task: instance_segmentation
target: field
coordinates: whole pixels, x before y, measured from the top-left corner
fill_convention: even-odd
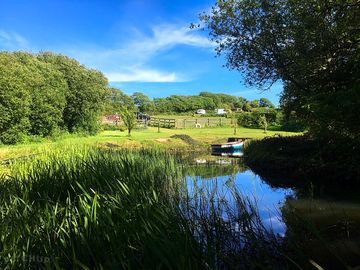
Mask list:
[[[262,138],[266,136],[272,136],[276,134],[287,135],[293,135],[297,133],[277,131],[269,131],[265,134],[261,129],[236,128],[236,135],[234,135],[234,128],[228,127],[201,128],[197,129],[193,128],[185,129],[170,129],[160,128],[160,133],[156,127],[148,127],[150,128],[134,130],[129,138],[126,131],[104,131],[95,136],[89,136],[69,135],[61,137],[54,141],[48,140],[41,140],[41,142],[22,144],[11,146],[0,146],[0,160],[3,160],[32,155],[59,148],[60,149],[69,146],[82,146],[80,145],[107,147],[139,148],[144,147],[174,149],[182,149],[189,148],[189,144],[179,139],[170,137],[177,134],[184,134],[189,136],[198,142],[196,147],[205,149],[212,143],[225,142],[228,137]],[[190,147],[195,148],[191,144]]]

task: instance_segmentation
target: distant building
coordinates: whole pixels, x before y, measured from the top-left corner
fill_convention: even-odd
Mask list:
[[[227,113],[225,110],[226,109],[215,109],[215,113],[219,115],[223,115]]]
[[[206,114],[206,110],[204,109],[198,109],[196,113],[198,114],[205,115]]]
[[[121,117],[118,115],[108,115],[103,117],[102,122],[104,124],[117,124],[121,121]]]

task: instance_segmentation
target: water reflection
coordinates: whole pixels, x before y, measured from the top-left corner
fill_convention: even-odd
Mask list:
[[[346,265],[356,266],[360,264],[360,206],[359,199],[353,195],[351,201],[348,193],[343,196],[334,197],[332,192],[327,188],[315,186],[306,181],[295,183],[282,177],[259,176],[244,164],[242,159],[233,159],[224,157],[204,156],[195,158],[187,169],[186,183],[189,196],[196,199],[197,193],[202,192],[209,194],[217,193],[218,204],[220,205],[222,200],[235,209],[234,190],[238,191],[241,196],[248,198],[250,203],[255,206],[263,224],[266,228],[271,229],[277,234],[285,237],[287,243],[291,243],[296,254],[302,253],[303,258],[312,258],[320,265],[325,266],[325,269],[342,269]],[[215,203],[210,201],[201,203],[210,204]],[[210,200],[213,196],[203,196]]]
[[[211,159],[204,162],[204,157],[200,163],[198,158],[190,168],[186,179],[189,196],[193,197],[200,192],[212,193],[217,192],[219,198],[227,201],[229,205],[235,205],[234,198],[232,191],[237,190],[243,197],[248,197],[252,205],[255,205],[264,225],[278,234],[285,235],[286,228],[281,218],[280,209],[288,197],[293,195],[293,191],[288,188],[273,188],[262,180],[260,177],[255,174],[239,160],[229,159]]]

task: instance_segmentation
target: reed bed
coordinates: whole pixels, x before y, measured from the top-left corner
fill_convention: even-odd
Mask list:
[[[179,157],[164,152],[152,150],[127,150],[115,151],[90,148],[71,148],[43,154],[31,160],[16,162],[10,165],[7,173],[0,176],[0,269],[7,269],[265,269],[281,269],[288,268],[288,262],[281,252],[281,241],[273,234],[264,228],[254,206],[235,189],[230,193],[235,204],[228,204],[217,191],[198,190],[191,195],[188,191],[184,179],[184,169],[179,163]]]

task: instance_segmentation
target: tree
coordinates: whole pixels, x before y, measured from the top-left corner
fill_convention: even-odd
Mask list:
[[[282,98],[282,105],[287,112],[295,111],[297,115],[306,121],[310,126],[312,133],[319,136],[333,135],[353,139],[359,137],[360,131],[360,93],[359,89],[360,73],[360,35],[358,19],[360,15],[360,6],[356,0],[321,1],[305,0],[244,0],[240,1],[230,0],[219,0],[213,8],[211,14],[203,14],[201,18],[209,30],[211,39],[218,44],[217,53],[226,55],[228,68],[243,72],[247,83],[267,90],[276,80],[281,80],[284,84],[284,92]]]
[[[133,111],[136,110],[135,105],[133,99],[129,96],[127,95],[119,89],[115,88],[108,88],[107,93],[107,101],[106,110],[105,110],[107,114],[117,114],[124,110],[129,110]]]
[[[106,77],[99,71],[88,69],[75,60],[63,55],[45,52],[40,54],[36,57],[41,61],[53,65],[56,69],[62,73],[67,83],[68,89],[66,96],[66,106],[63,112],[63,119],[65,128],[70,132],[83,132],[91,134],[95,134],[99,129],[99,119],[104,109],[106,103],[108,84]]]
[[[171,104],[171,103],[168,98],[154,98],[154,105],[156,109],[156,111],[160,113],[169,112],[174,112],[173,108]]]
[[[1,52],[0,55],[0,142],[7,144],[13,144],[22,141],[27,134],[30,128],[30,123],[29,119],[31,98],[28,82],[32,77],[30,72],[26,66],[20,63],[14,54],[6,52]]]
[[[259,108],[260,105],[259,100],[254,100],[250,102],[249,103],[249,104],[252,109],[257,108]]]
[[[260,98],[259,102],[259,106],[261,107],[270,108],[275,108],[275,107],[271,101],[269,99],[265,98]]]
[[[247,102],[247,101],[246,99],[242,97],[238,97],[238,99],[235,105],[237,109],[244,110],[244,107]]]
[[[149,97],[144,94],[140,92],[136,92],[130,97],[132,98],[134,103],[138,108],[139,111],[142,112],[151,112],[155,110],[154,104],[150,99]]]
[[[25,66],[31,74],[31,77],[26,79],[25,83],[28,85],[28,89],[31,97],[29,118],[30,126],[29,133],[32,135],[49,136],[58,132],[63,124],[62,114],[66,104],[67,85],[62,73],[57,70],[53,65],[39,61],[33,54],[21,52],[15,52],[14,55],[19,63]]]
[[[134,112],[130,111],[126,109],[124,109],[121,114],[123,122],[126,127],[128,131],[128,136],[131,136],[131,132],[137,125],[137,120],[135,116]]]
[[[267,133],[267,127],[268,125],[267,120],[265,116],[266,115],[262,115],[259,117],[259,121],[258,119],[260,127],[262,127],[264,129],[264,133]]]

